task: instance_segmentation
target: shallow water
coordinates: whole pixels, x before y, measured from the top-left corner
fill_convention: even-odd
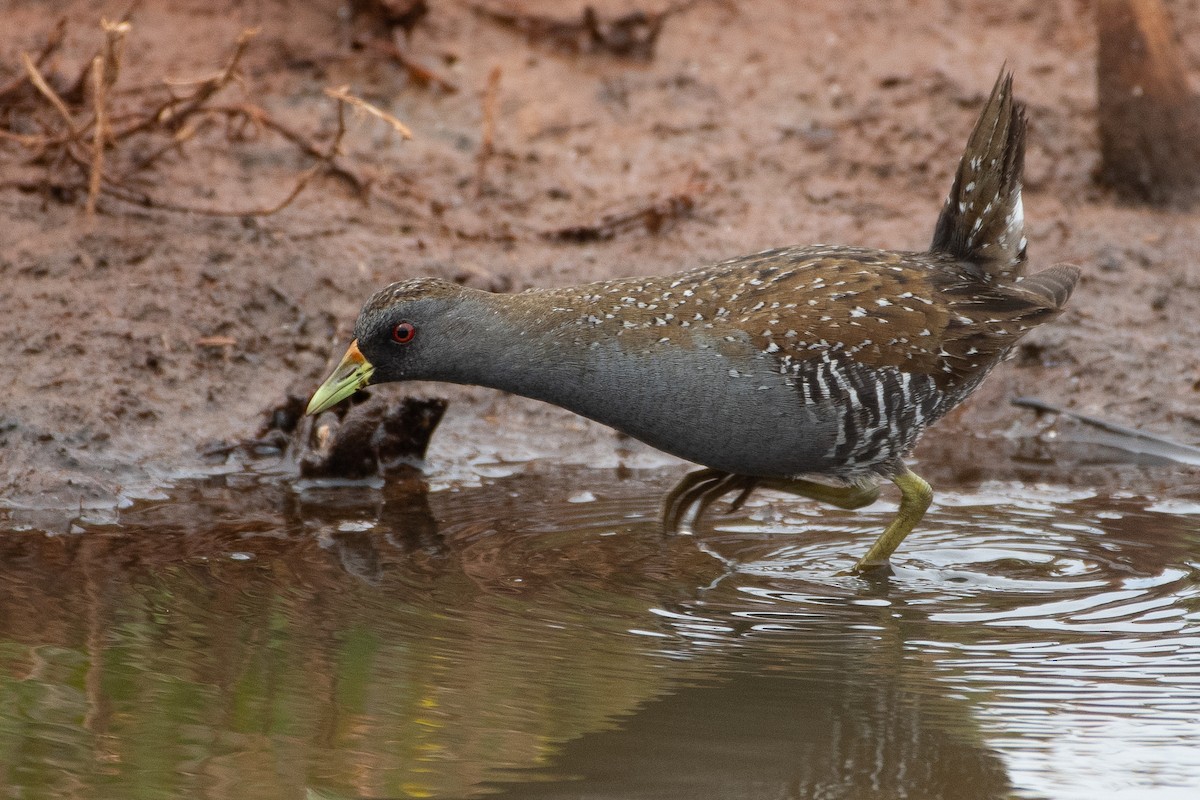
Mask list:
[[[167,500],[142,502],[122,512],[116,525],[81,519],[69,534],[10,532],[0,536],[0,784],[2,797],[512,798],[1094,798],[1193,797],[1200,780],[1200,507],[1186,502],[1011,483],[940,493],[927,522],[903,545],[891,576],[870,579],[842,576],[895,508],[886,501],[854,513],[765,496],[696,537],[662,537],[653,517],[665,478],[581,470],[554,477],[509,477],[477,489],[420,494],[413,487],[298,487],[241,474],[180,485]]]

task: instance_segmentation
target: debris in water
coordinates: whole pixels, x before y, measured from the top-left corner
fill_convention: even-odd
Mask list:
[[[254,458],[279,457],[290,453],[295,456],[301,476],[352,478],[409,473],[418,468],[448,404],[444,398],[406,398],[387,400],[364,392],[311,420],[303,415],[309,396],[300,389],[290,389],[283,400],[266,410],[262,424],[254,437],[234,442],[213,443],[201,449],[205,456],[221,458],[237,451]]]
[[[306,440],[299,459],[300,471],[304,477],[337,477],[356,478],[379,474],[386,475],[415,469],[424,456],[430,439],[441,419],[447,406],[447,401],[440,398],[423,399],[406,397],[396,403],[374,398],[352,406],[340,415],[333,409],[317,417]]]
[[[1094,428],[1106,434],[1098,443],[1132,453],[1151,456],[1182,464],[1200,466],[1200,448],[1174,441],[1165,437],[1135,429],[1070,410],[1036,398],[1022,397],[1012,400],[1013,405],[1041,412],[1058,414]]]

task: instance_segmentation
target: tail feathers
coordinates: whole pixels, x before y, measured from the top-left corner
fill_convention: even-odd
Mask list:
[[[1014,279],[1023,273],[1026,246],[1021,190],[1026,125],[1024,106],[1012,98],[1012,74],[1002,71],[968,141],[949,194],[935,228],[931,251],[948,254],[964,262],[975,265],[985,274],[994,278]]]
[[[1022,278],[1016,285],[1023,290],[1031,292],[1046,300],[1048,305],[1056,309],[1062,309],[1071,295],[1080,276],[1080,268],[1067,264],[1058,264],[1034,275]]]

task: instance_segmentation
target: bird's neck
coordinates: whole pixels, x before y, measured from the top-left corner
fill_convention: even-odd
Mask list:
[[[677,350],[658,345],[662,331],[601,324],[596,318],[596,303],[561,292],[548,291],[511,295],[474,293],[456,309],[454,350],[437,366],[437,374],[419,376],[428,379],[484,386],[547,402],[621,429],[632,404],[658,402],[645,387],[669,379],[668,374],[683,371],[687,347]]]
[[[574,324],[575,308],[558,304],[548,292],[510,295],[479,292],[461,305],[455,327],[461,333],[455,337],[454,353],[432,378],[459,383],[480,385],[556,404],[581,413],[580,375],[594,373],[598,366],[598,352],[583,326]]]

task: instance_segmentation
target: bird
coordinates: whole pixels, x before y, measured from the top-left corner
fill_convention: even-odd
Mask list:
[[[392,283],[368,299],[355,322],[354,337],[343,359],[312,397],[306,413],[319,414],[365,386],[396,381],[429,380],[489,387],[553,404],[614,428],[660,450],[703,466],[683,478],[664,498],[661,521],[666,532],[693,532],[711,503],[737,492],[729,508],[736,509],[758,488],[773,489],[851,510],[872,504],[888,480],[901,490],[898,512],[850,572],[864,573],[889,566],[893,552],[921,520],[932,501],[932,488],[906,464],[923,431],[968,397],[1025,334],[1060,315],[1081,274],[1077,267],[1061,263],[1027,276],[1022,177],[1027,120],[1024,105],[1013,97],[1013,74],[1003,69],[977,119],[936,222],[930,248],[922,252],[821,245],[782,247],[672,274],[620,278],[562,288],[539,288],[512,294],[492,293],[424,276]]]

